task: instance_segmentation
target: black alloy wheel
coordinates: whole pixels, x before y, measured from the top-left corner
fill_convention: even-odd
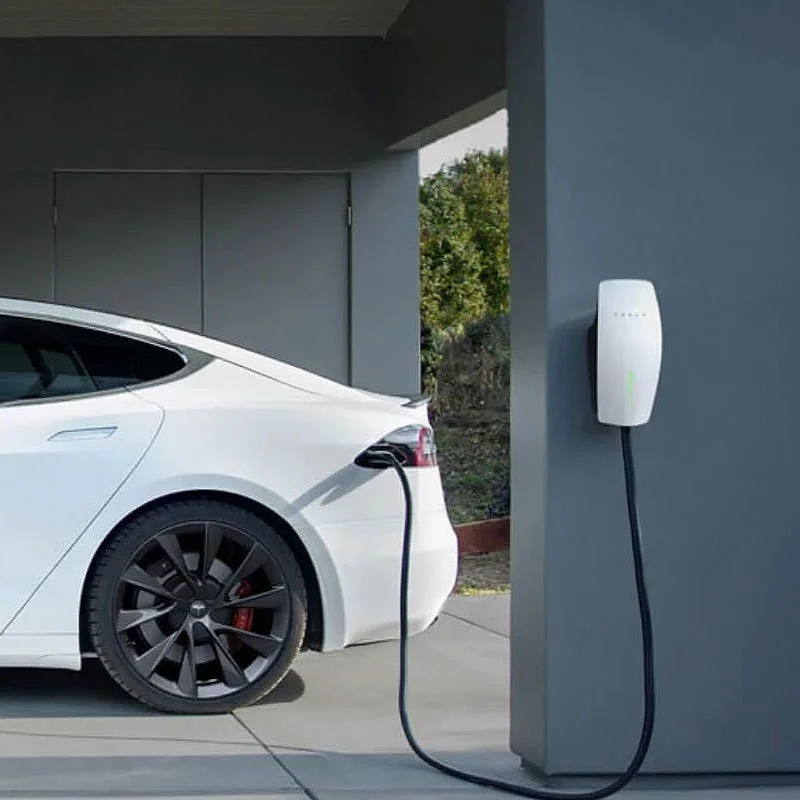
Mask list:
[[[90,585],[88,612],[93,645],[107,670],[126,691],[141,702],[161,710],[185,713],[222,713],[252,703],[269,693],[282,680],[301,647],[306,624],[307,602],[302,573],[288,545],[264,520],[239,507],[209,500],[174,502],[152,509],[122,527],[102,553]]]

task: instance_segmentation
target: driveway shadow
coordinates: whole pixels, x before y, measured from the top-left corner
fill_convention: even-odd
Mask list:
[[[146,798],[164,800],[181,797],[188,798],[274,797],[303,798],[303,793],[295,782],[278,763],[261,749],[235,755],[217,755],[210,752],[203,755],[158,756],[116,755],[112,754],[72,756],[0,757],[0,798],[11,800],[56,798],[95,798],[99,800],[114,798]]]
[[[0,669],[0,719],[29,718],[100,717],[126,717],[159,716],[159,712],[154,711],[132,699],[113,681],[97,660],[87,660],[81,672],[41,669]],[[273,692],[256,705],[268,705],[290,703],[299,699],[305,693],[305,683],[299,674],[292,669]]]
[[[345,800],[391,796],[400,800],[418,800],[423,797],[453,800],[465,797],[468,786],[429,768],[410,753],[361,753],[343,754],[322,750],[298,750],[269,753],[258,747],[251,746],[236,754],[142,755],[109,753],[75,756],[66,754],[25,757],[0,755],[0,800],[79,798],[106,800],[113,798],[145,798],[163,800],[178,798],[286,797],[295,800],[305,797],[339,798]],[[434,752],[436,756],[459,768],[473,769],[481,774],[533,786],[534,782],[525,776],[514,757],[505,753],[465,752],[450,755]],[[470,796],[485,796],[475,793],[473,786]]]

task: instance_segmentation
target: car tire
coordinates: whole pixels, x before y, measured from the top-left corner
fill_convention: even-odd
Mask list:
[[[270,693],[282,681],[301,648],[307,620],[307,594],[301,570],[288,544],[266,520],[240,507],[212,499],[193,499],[168,502],[149,509],[122,525],[102,549],[90,579],[87,601],[89,629],[94,649],[111,677],[133,698],[159,711],[188,714],[218,714],[255,703]]]

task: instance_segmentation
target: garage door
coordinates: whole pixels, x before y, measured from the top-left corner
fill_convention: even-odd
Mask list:
[[[61,173],[56,180],[57,213],[54,294],[56,302],[79,305],[164,322],[238,344],[341,381],[347,381],[349,370],[349,316],[348,237],[346,221],[347,179],[341,175],[288,175],[265,174],[203,175],[148,173]]]
[[[238,343],[344,382],[348,377],[348,307],[347,232],[345,216],[347,192],[346,177],[337,175],[209,175],[204,178],[204,265],[205,329],[209,335]]]

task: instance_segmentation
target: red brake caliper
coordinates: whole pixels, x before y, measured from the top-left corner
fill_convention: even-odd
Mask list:
[[[232,619],[232,627],[250,632],[254,615],[254,609],[250,608],[237,608]],[[245,579],[242,583],[236,595],[241,598],[249,596],[251,592],[250,585]],[[231,643],[233,649],[238,649],[241,643],[237,640]]]

